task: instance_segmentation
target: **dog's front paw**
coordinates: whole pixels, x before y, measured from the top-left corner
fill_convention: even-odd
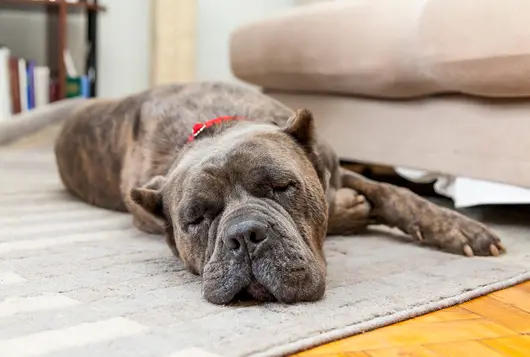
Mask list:
[[[328,222],[328,235],[347,235],[354,234],[363,230],[370,222],[369,216],[371,209],[370,203],[366,200],[365,196],[359,194],[353,190],[346,188],[342,188],[337,191],[332,203],[331,212]]]
[[[497,256],[506,251],[500,240],[494,232],[481,223],[464,216],[455,212],[444,209],[438,208],[425,213],[411,228],[410,232],[415,238],[428,244],[434,245],[442,249],[453,253],[462,254],[470,257],[475,255],[482,256]]]

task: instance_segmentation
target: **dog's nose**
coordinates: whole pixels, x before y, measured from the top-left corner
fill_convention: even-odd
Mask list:
[[[249,220],[233,224],[228,230],[224,238],[224,241],[227,248],[234,252],[238,252],[247,249],[251,249],[267,238],[268,230],[269,229],[268,224],[255,220]]]

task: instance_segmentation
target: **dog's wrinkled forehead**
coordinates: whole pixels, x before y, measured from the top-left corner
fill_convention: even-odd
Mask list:
[[[226,159],[242,145],[255,141],[257,145],[260,140],[255,138],[255,133],[269,132],[273,133],[279,131],[277,127],[265,124],[260,124],[256,125],[242,125],[234,128],[221,137],[205,138],[197,142],[195,147],[184,155],[181,159],[178,165],[179,171],[186,171],[201,167],[213,160]]]
[[[278,170],[296,170],[295,150],[296,146],[278,127],[266,124],[256,124],[252,125],[244,125],[234,128],[228,133],[220,137],[206,138],[197,142],[195,148],[184,154],[174,172],[175,179],[181,180],[185,177],[197,177],[202,174],[215,175],[214,171],[222,171],[238,172],[257,167],[269,168],[273,167]]]

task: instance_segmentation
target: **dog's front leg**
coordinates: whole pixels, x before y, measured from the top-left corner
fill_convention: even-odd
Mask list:
[[[410,190],[389,184],[376,182],[348,170],[341,168],[341,177],[343,186],[354,190],[365,196],[371,206],[370,216],[379,223],[398,228],[422,243],[435,246],[453,253],[464,254],[468,256],[479,255],[498,255],[505,250],[495,233],[481,223],[456,212],[437,205],[415,194]]]

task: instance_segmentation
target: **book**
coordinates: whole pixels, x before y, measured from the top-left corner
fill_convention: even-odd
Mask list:
[[[31,61],[27,61],[26,71],[27,73],[27,83],[28,109],[30,110],[34,108],[35,108],[35,100],[34,79],[34,74],[35,62],[30,60]]]
[[[67,98],[80,97],[82,92],[81,87],[81,78],[76,76],[77,77],[74,77],[68,76],[66,80],[66,92],[65,94]]]
[[[91,81],[90,81],[88,76],[81,76],[81,97],[88,98],[90,97],[90,93]]]
[[[9,48],[4,46],[0,46],[0,120],[6,120],[10,118],[12,114],[10,91],[10,83],[9,64],[10,52]]]
[[[18,63],[19,71],[18,69],[19,77],[19,94],[21,105],[21,111],[23,112],[29,110],[28,104],[28,100],[27,85],[28,85],[27,78],[26,64],[26,60],[22,58],[18,58]]]
[[[10,57],[9,61],[10,81],[10,95],[12,104],[11,108],[12,110],[12,114],[16,114],[21,112],[20,89],[18,67],[18,59],[15,57]]]
[[[59,95],[59,81],[56,79],[50,79],[49,91],[50,95],[50,102],[53,102],[61,99]]]
[[[46,104],[50,102],[50,69],[45,66],[36,66],[34,69],[34,83],[35,103],[35,107],[37,108]]]

